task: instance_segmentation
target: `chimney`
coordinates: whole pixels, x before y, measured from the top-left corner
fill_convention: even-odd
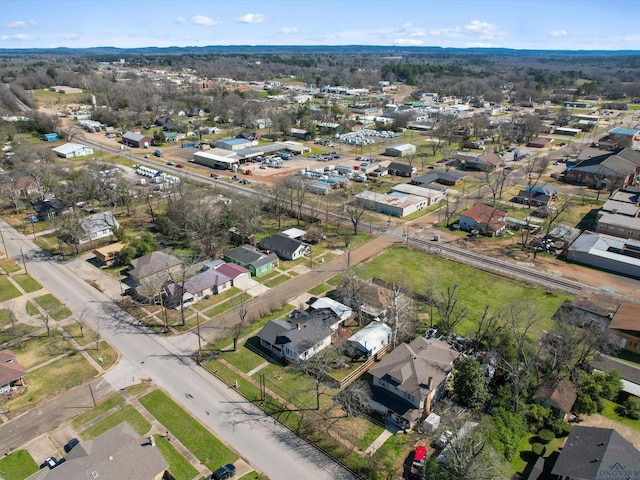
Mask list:
[[[153,436],[151,435],[147,438],[149,438],[149,443],[151,446],[155,446],[155,440]]]
[[[296,323],[296,329],[299,330],[301,329],[301,325],[300,323]]]
[[[429,377],[428,380],[428,386],[429,390],[432,390],[433,388],[433,377]]]

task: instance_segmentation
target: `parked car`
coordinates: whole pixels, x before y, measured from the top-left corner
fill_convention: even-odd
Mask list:
[[[251,181],[247,180],[248,179],[244,179],[239,182],[242,184],[247,185],[251,184]]]
[[[225,480],[233,478],[235,475],[235,466],[232,464],[228,464],[219,468],[214,472],[212,474],[209,478],[209,480]]]
[[[64,449],[65,453],[69,453],[73,448],[79,444],[79,440],[76,438],[72,438],[65,446],[64,444]]]
[[[176,164],[172,161],[168,161],[166,164],[169,166],[173,166]]]
[[[57,467],[59,463],[55,457],[50,457],[45,460],[45,461],[40,467],[41,469],[47,467],[50,469],[53,469]]]
[[[176,167],[182,169],[186,167],[182,164],[177,164]]]

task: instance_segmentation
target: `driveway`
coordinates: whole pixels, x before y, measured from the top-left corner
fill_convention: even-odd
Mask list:
[[[582,417],[582,421],[579,425],[584,426],[604,428],[614,429],[628,441],[632,443],[640,451],[640,433],[639,431],[627,426],[598,414],[594,414],[594,415]]]

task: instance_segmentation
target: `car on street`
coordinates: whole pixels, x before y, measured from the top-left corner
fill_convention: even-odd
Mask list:
[[[169,166],[173,166],[176,164],[172,161],[168,161],[166,164]]]
[[[186,167],[182,164],[177,164],[177,166],[176,164],[177,168],[183,169]]]
[[[50,469],[53,469],[57,467],[59,463],[55,457],[48,457],[45,461],[40,467],[41,469],[47,467]]]
[[[227,480],[233,478],[235,475],[235,466],[232,464],[228,464],[222,467],[221,467],[214,471],[210,477],[209,476],[210,480]]]

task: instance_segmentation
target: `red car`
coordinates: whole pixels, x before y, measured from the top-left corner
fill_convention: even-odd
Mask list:
[[[185,168],[183,164],[177,164],[176,166],[181,169]]]
[[[417,446],[414,454],[413,465],[419,467],[420,467],[424,466],[427,454],[426,449],[424,446]]]

